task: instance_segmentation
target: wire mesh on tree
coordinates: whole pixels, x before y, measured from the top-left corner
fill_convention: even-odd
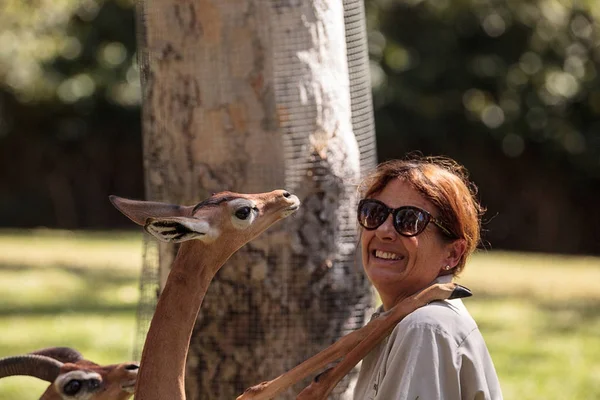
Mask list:
[[[274,33],[279,39],[274,50],[276,99],[278,105],[290,114],[282,121],[286,167],[286,186],[299,195],[303,202],[303,208],[290,229],[295,232],[294,238],[303,244],[297,252],[293,250],[284,280],[290,283],[288,301],[302,307],[297,313],[305,317],[300,319],[293,316],[287,320],[290,332],[296,332],[295,323],[311,324],[306,340],[318,343],[323,347],[362,325],[371,303],[364,296],[369,293],[356,255],[357,230],[354,207],[344,208],[342,204],[354,204],[356,193],[353,178],[358,178],[376,164],[375,142],[363,1],[344,1],[344,25],[349,87],[351,128],[358,145],[360,172],[357,177],[343,170],[347,160],[331,160],[336,156],[348,156],[342,151],[335,155],[335,143],[319,144],[319,132],[314,134],[311,114],[314,110],[302,103],[301,96],[295,95],[296,86],[291,85],[299,71],[296,59],[303,49],[304,39],[293,28],[293,21],[278,20],[274,25]],[[290,359],[286,369],[291,368],[316,353],[316,347],[305,346],[305,352],[297,359]],[[354,376],[355,371],[337,386],[332,397],[340,399]],[[308,382],[304,382],[291,392],[296,392]],[[290,343],[299,343],[303,339],[295,338]],[[330,338],[329,343],[323,342],[322,337]],[[344,177],[350,177],[351,181],[344,181]]]
[[[360,155],[361,175],[362,177],[377,165],[377,158],[371,84],[371,79],[369,65],[367,35],[365,17],[364,0],[344,0],[344,20],[348,67],[350,86],[352,129],[358,143]]]
[[[296,365],[348,332],[361,326],[371,305],[369,288],[356,256],[357,226],[355,221],[356,187],[361,174],[375,165],[376,159],[363,4],[359,1],[343,1],[343,13],[335,14],[330,11],[341,4],[324,1],[286,2],[272,0],[244,2],[245,14],[237,23],[245,23],[249,17],[262,18],[258,35],[249,38],[258,54],[254,56],[252,89],[260,93],[267,108],[273,106],[277,113],[277,124],[271,123],[267,114],[260,122],[260,127],[278,134],[269,138],[253,136],[253,142],[281,140],[281,155],[249,165],[252,154],[220,164],[210,162],[211,158],[248,148],[244,139],[253,135],[247,131],[240,137],[235,124],[221,136],[201,139],[216,144],[193,169],[191,181],[200,189],[180,187],[189,179],[187,174],[171,186],[160,177],[164,170],[175,168],[168,157],[160,157],[159,151],[165,151],[162,145],[145,138],[145,166],[148,186],[160,181],[159,187],[146,188],[150,200],[189,201],[189,195],[224,190],[257,192],[275,189],[269,182],[277,182],[300,197],[303,205],[297,215],[280,228],[272,228],[234,254],[211,283],[198,319],[190,347],[186,391],[190,400],[200,393],[211,399],[234,397],[250,385],[271,378]],[[155,244],[146,239],[142,283],[142,294],[138,317],[138,338],[145,337],[150,317],[146,314],[155,306],[157,284],[155,280],[171,257],[156,249]],[[155,102],[153,82],[172,60],[186,56],[166,40],[159,56],[142,48],[139,52],[144,101],[150,106]],[[343,23],[342,42],[330,47],[336,55],[310,53],[310,43],[336,33],[316,24],[315,30],[302,29],[311,24],[310,15],[328,16],[344,18],[333,23]],[[144,109],[145,131],[165,132],[176,123],[156,126],[169,117],[169,110]],[[150,13],[163,13],[144,2],[139,5],[140,46],[149,46],[146,24]],[[200,15],[194,3],[176,4],[183,30],[200,23],[190,15]],[[330,56],[335,67],[329,77],[315,76],[312,64],[317,62]],[[190,107],[210,107],[203,103],[190,104],[190,83],[186,80],[185,93],[176,99]],[[221,3],[213,8],[226,26],[225,13],[235,14]],[[210,84],[219,85],[222,92],[232,85],[220,74]],[[340,88],[350,88],[339,100],[326,98]],[[339,399],[348,386],[347,379],[339,385],[333,397]],[[240,59],[230,67],[239,73],[244,70],[244,60]],[[188,163],[193,164],[195,154],[183,153]],[[138,340],[136,354],[141,352],[142,341]],[[315,102],[323,101],[324,108],[315,107]],[[166,32],[152,32],[155,39]],[[249,121],[256,115],[243,115]],[[318,84],[302,86],[316,80]],[[344,75],[345,81],[335,81]]]
[[[143,239],[143,261],[139,284],[140,288],[136,319],[136,327],[132,359],[136,360],[140,360],[145,339],[150,326],[150,323],[156,307],[157,301],[160,291],[159,262],[158,245],[155,240],[148,235],[144,234]]]

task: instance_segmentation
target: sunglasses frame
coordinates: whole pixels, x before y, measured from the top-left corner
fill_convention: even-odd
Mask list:
[[[447,237],[454,238],[458,237],[454,234],[443,225],[442,221],[432,215],[432,214],[425,210],[415,206],[404,206],[396,208],[391,208],[379,200],[366,198],[359,201],[357,212],[357,218],[360,225],[367,230],[375,230],[385,223],[390,214],[392,215],[394,229],[401,235],[405,237],[413,237],[418,235],[425,230],[430,222],[433,222]],[[417,210],[422,213],[426,217],[426,221],[421,230],[413,234],[407,234],[400,232],[396,224],[396,214],[401,211],[406,209]],[[375,203],[381,205],[386,210],[387,214],[380,224],[374,227],[367,227],[363,225],[360,216],[361,207],[366,203]]]

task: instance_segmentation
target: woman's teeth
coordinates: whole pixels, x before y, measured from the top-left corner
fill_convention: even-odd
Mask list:
[[[402,256],[394,253],[384,251],[376,250],[375,251],[375,257],[377,258],[389,260],[399,260],[403,257]]]

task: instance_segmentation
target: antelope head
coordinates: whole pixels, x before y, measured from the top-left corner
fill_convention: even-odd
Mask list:
[[[202,255],[205,259],[215,257],[208,262],[212,265],[221,264],[233,253],[260,234],[276,222],[290,215],[299,208],[300,202],[297,197],[284,190],[278,190],[267,193],[251,194],[242,194],[230,192],[220,192],[193,206],[183,206],[157,202],[132,200],[113,196],[109,197],[115,207],[134,222],[144,227],[147,232],[161,241],[176,243],[189,241],[202,242],[204,249]],[[206,246],[212,250],[209,255]]]
[[[0,378],[19,375],[32,376],[51,383],[39,400],[125,400],[130,398],[133,394],[139,366],[135,363],[127,363],[102,366],[84,359],[79,352],[73,349],[62,347],[54,347],[40,350],[23,355],[8,357],[0,359]]]

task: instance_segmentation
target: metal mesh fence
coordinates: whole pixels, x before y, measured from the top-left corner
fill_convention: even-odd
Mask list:
[[[368,47],[365,17],[364,0],[344,0],[344,18],[346,37],[347,57],[350,87],[352,129],[358,143],[360,155],[361,176],[363,176],[370,170],[376,166],[377,158],[370,73],[369,66]]]
[[[322,253],[308,254],[302,251],[276,255],[264,250],[277,246],[277,233],[265,234],[245,247],[231,259],[234,265],[237,257],[244,257],[242,264],[253,265],[246,271],[257,271],[256,264],[264,263],[275,282],[286,282],[283,286],[271,286],[263,281],[257,291],[252,283],[256,277],[248,276],[245,285],[230,285],[226,276],[213,282],[206,297],[233,296],[243,301],[232,315],[238,325],[233,340],[239,342],[256,343],[255,337],[262,337],[266,347],[249,345],[246,353],[237,348],[237,355],[218,354],[222,357],[242,357],[245,353],[255,360],[260,358],[261,352],[268,352],[270,357],[280,357],[283,369],[289,369],[341,336],[363,325],[370,305],[367,286],[356,255],[357,229],[353,208],[344,214],[335,209],[340,203],[355,202],[357,180],[377,163],[363,1],[343,1],[345,38],[350,104],[350,125],[358,147],[359,159],[358,175],[349,174],[350,180],[339,179],[341,171],[332,171],[332,163],[315,150],[314,137],[315,110],[302,103],[296,92],[298,88],[290,84],[303,72],[298,66],[298,56],[310,38],[290,30],[290,22],[273,12],[269,21],[274,39],[272,57],[274,94],[276,106],[286,110],[287,115],[281,122],[285,168],[285,187],[296,194],[300,193],[303,203],[302,215],[294,221],[292,240],[303,240],[303,248],[330,249],[331,257],[322,257]],[[143,267],[140,284],[141,295],[138,310],[134,357],[139,358],[160,290],[159,250],[153,239],[145,237]],[[146,3],[138,5],[140,44],[144,43],[143,25]],[[321,238],[302,233],[305,226],[324,226]],[[348,378],[338,386],[333,398],[343,398],[350,384]],[[298,357],[298,344],[314,342],[319,346],[306,345],[304,354],[300,353],[300,359],[289,357],[292,353]],[[143,83],[147,63],[141,51],[140,66]],[[210,347],[215,343],[202,343],[203,338],[196,338],[192,345]],[[236,376],[221,376],[222,380],[238,385]],[[329,213],[337,218],[333,224],[324,222]],[[212,360],[204,359],[197,362],[218,364],[222,361]],[[196,329],[203,329],[202,312]],[[265,0],[271,2],[274,10],[281,1]],[[270,371],[265,371],[264,379],[273,378]],[[230,272],[238,279],[241,271]],[[260,371],[261,365],[249,366]],[[303,318],[311,309],[316,311]],[[272,330],[278,336],[269,336]],[[222,348],[228,344],[218,343]]]
[[[143,258],[142,271],[139,284],[140,295],[137,308],[136,323],[136,334],[134,339],[133,356],[133,360],[140,360],[144,343],[156,305],[160,290],[158,243],[148,235],[144,234],[143,239]]]

